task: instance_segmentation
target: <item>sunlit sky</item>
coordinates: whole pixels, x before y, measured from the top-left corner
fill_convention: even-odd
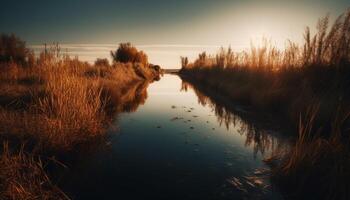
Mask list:
[[[1,0],[0,25],[0,32],[13,33],[19,36],[35,49],[44,43],[59,42],[64,50],[73,55],[78,55],[80,59],[92,62],[98,57],[109,57],[109,51],[116,48],[120,42],[130,42],[146,52],[149,56],[150,62],[161,65],[165,68],[180,68],[179,56],[189,56],[191,60],[200,52],[205,50],[210,53],[214,53],[220,46],[226,47],[230,45],[235,49],[241,50],[249,47],[251,41],[259,41],[263,36],[269,38],[279,47],[283,47],[287,38],[297,42],[301,41],[304,28],[309,25],[314,28],[318,19],[330,12],[332,19],[350,7],[350,2],[346,0],[258,0],[110,0],[75,0],[47,1],[40,0],[30,1]]]

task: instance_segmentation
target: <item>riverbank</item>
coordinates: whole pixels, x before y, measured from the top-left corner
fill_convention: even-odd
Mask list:
[[[339,17],[328,32],[328,17],[319,20],[318,33],[312,36],[308,27],[304,35],[305,41],[301,47],[291,41],[284,51],[278,50],[265,41],[262,46],[252,48],[250,52],[235,53],[230,49],[222,49],[215,55],[208,55],[204,52],[191,64],[186,57],[181,59],[183,67],[180,72],[183,77],[204,87],[218,92],[232,101],[253,107],[260,112],[268,112],[283,119],[292,125],[294,134],[297,138],[296,145],[287,152],[283,152],[266,160],[273,168],[272,178],[281,188],[287,199],[307,199],[311,198],[324,199],[346,199],[350,197],[349,190],[350,186],[346,181],[350,176],[346,170],[350,165],[349,152],[350,142],[349,144],[350,82],[349,29],[340,27],[347,27],[350,23],[350,12],[348,11]]]
[[[109,144],[95,149],[89,156],[84,157],[63,177],[67,178],[59,182],[66,183],[61,187],[74,199],[111,199],[115,198],[126,199],[239,199],[281,199],[278,191],[274,190],[264,172],[267,167],[261,159],[272,152],[287,143],[284,137],[280,137],[277,131],[268,126],[264,126],[247,116],[242,118],[224,107],[219,102],[210,102],[208,97],[190,86],[185,90],[186,85],[178,76],[165,74],[160,81],[150,84],[147,90],[147,101],[141,103],[137,109],[122,113],[115,122],[118,126],[118,130],[111,130]],[[235,185],[238,181],[242,185]],[[104,184],[100,184],[102,180]]]
[[[338,68],[334,66],[321,67],[315,66],[311,66],[300,69],[294,69],[275,72],[267,70],[236,68],[202,68],[184,69],[179,73],[184,79],[221,94],[235,103],[250,107],[256,111],[262,113],[269,113],[273,115],[277,115],[290,125],[294,127],[294,131],[298,131],[299,121],[300,117],[305,118],[308,110],[314,106],[318,105],[317,116],[314,123],[318,126],[323,126],[323,132],[330,131],[330,122],[338,112],[337,107],[341,106],[341,110],[349,110],[349,81],[346,77],[350,77],[350,70],[346,67]]]
[[[0,129],[2,146],[0,160],[0,189],[1,197],[7,199],[69,199],[51,180],[50,165],[66,166],[67,163],[62,164],[60,158],[67,157],[71,159],[89,144],[104,140],[106,131],[116,114],[127,104],[140,94],[130,94],[142,85],[146,85],[151,82],[158,79],[160,75],[159,70],[147,64],[126,62],[127,63],[115,62],[111,64],[98,62],[94,65],[60,54],[59,48],[55,47],[42,53],[37,57],[31,54],[29,50],[25,49],[24,59],[1,62],[0,67],[1,71],[0,78]],[[19,54],[19,50],[14,51]]]
[[[295,145],[289,150],[283,149],[283,151],[277,152],[271,157],[264,161],[272,167],[272,179],[284,194],[286,199],[306,199],[317,196],[318,199],[347,199],[348,191],[349,184],[345,181],[350,176],[345,170],[349,165],[349,142],[346,134],[347,120],[347,116],[340,113],[334,119],[329,121],[330,130],[329,135],[322,135],[319,122],[316,126],[315,122],[317,115],[320,111],[315,108],[306,112],[304,120],[300,121],[299,127],[294,125],[298,122],[286,122],[286,118],[280,118],[274,122],[282,126],[291,128],[287,134],[296,137]],[[211,79],[206,75],[205,81],[195,78],[189,74],[179,74],[185,80],[193,84],[199,89],[207,95],[212,94],[226,98],[222,102],[230,107],[230,104],[237,104],[237,99],[233,99],[221,92],[220,88],[215,85],[208,86],[205,82]],[[272,119],[278,118],[278,113],[274,112],[267,114],[263,112],[270,112],[265,109],[256,109],[250,104],[242,103],[247,107],[253,110],[258,115],[266,116],[266,120],[268,116]],[[321,192],[318,188],[327,188]],[[318,182],[320,179],[328,181]],[[217,76],[211,78],[218,80]],[[330,109],[337,109],[335,106]],[[227,76],[230,74],[223,73]]]

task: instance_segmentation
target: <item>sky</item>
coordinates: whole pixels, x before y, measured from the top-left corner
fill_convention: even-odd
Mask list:
[[[248,49],[251,41],[258,43],[262,37],[269,38],[277,46],[282,48],[288,38],[299,43],[302,39],[302,34],[306,26],[314,28],[319,18],[329,13],[333,19],[350,7],[350,2],[346,0],[257,0],[62,0],[58,1],[38,0],[28,1],[0,0],[1,5],[0,20],[0,32],[7,33],[14,33],[26,41],[28,45],[38,52],[44,43],[60,42],[62,48],[72,55],[78,55],[80,59],[92,62],[98,57],[109,57],[110,50],[115,50],[120,42],[130,42],[148,54],[150,62],[161,65],[165,68],[180,68],[179,56],[187,56],[193,60],[195,56],[203,50],[213,54],[221,46],[227,47],[231,45],[233,49],[239,50]]]

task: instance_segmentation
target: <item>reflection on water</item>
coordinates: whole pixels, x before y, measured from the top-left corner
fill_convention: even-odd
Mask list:
[[[146,81],[137,81],[130,84],[125,87],[122,87],[122,89],[116,89],[112,87],[109,87],[103,88],[102,95],[103,98],[108,98],[108,104],[106,105],[108,114],[113,118],[116,114],[124,112],[135,112],[139,106],[144,104],[147,98],[147,88],[150,82]]]
[[[118,113],[123,112],[135,112],[139,106],[144,104],[147,98],[147,88],[149,84],[146,80],[145,82],[138,82],[134,84],[126,90],[117,104],[118,105],[117,109],[116,109]]]
[[[228,131],[231,128],[235,129],[240,135],[245,136],[245,146],[252,146],[254,150],[254,156],[255,158],[257,153],[261,153],[263,155],[267,152],[272,153],[276,153],[282,151],[282,149],[287,148],[286,141],[276,137],[273,130],[265,128],[260,127],[246,112],[238,107],[229,106],[229,102],[214,93],[210,94],[210,90],[206,95],[193,85],[189,82],[182,80],[181,91],[187,92],[192,89],[196,95],[198,99],[198,103],[201,105],[210,107],[217,118],[218,122],[221,126],[225,126]],[[266,124],[267,128],[272,128],[272,124]],[[202,91],[207,91],[203,87]]]
[[[281,199],[278,192],[271,187],[269,182],[267,166],[262,162],[263,156],[272,153],[277,149],[284,146],[284,140],[278,137],[274,131],[261,125],[243,110],[239,111],[225,106],[225,102],[213,96],[206,95],[192,85],[181,80],[177,75],[166,75],[159,81],[151,84],[143,83],[134,84],[113,99],[119,103],[115,109],[119,113],[115,123],[118,129],[110,129],[110,141],[105,145],[109,148],[99,148],[87,157],[82,157],[82,161],[71,167],[63,182],[64,187],[74,199],[112,199],[116,198],[125,199]]]

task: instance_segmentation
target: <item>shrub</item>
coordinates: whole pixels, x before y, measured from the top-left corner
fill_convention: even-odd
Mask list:
[[[4,63],[13,62],[24,65],[25,64],[33,59],[33,55],[31,51],[30,50],[26,48],[26,45],[24,41],[17,37],[13,34],[9,35],[5,34],[1,34],[0,37],[0,63]]]
[[[104,58],[97,58],[94,64],[96,64],[94,65],[98,67],[101,66],[110,66],[108,59]]]
[[[121,43],[118,48],[114,53],[112,50],[111,54],[113,61],[117,62],[126,63],[141,63],[145,66],[148,65],[148,58],[146,54],[142,51],[138,51],[131,43]]]

